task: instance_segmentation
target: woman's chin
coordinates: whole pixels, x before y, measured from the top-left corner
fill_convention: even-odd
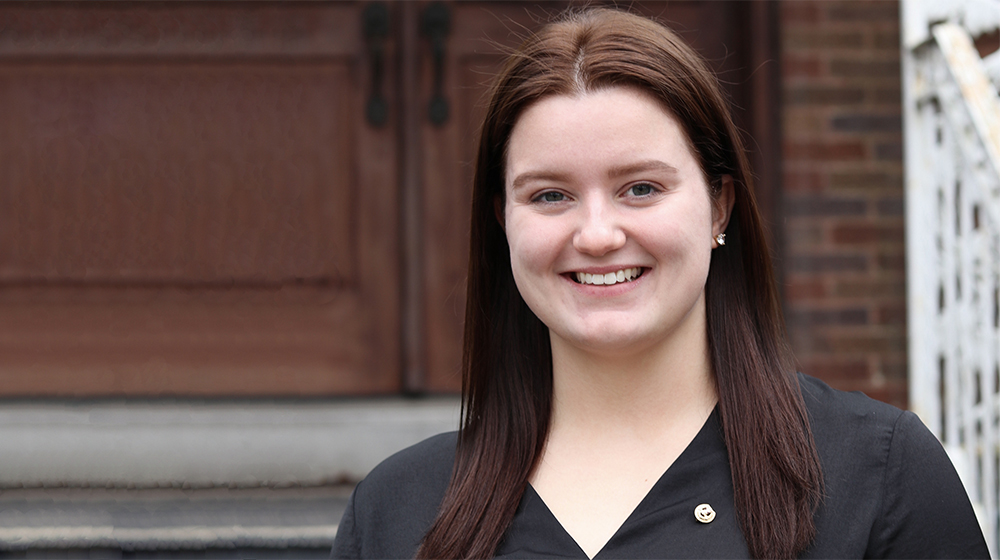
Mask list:
[[[603,329],[599,332],[580,332],[560,334],[553,332],[552,341],[553,345],[562,344],[573,348],[573,351],[600,356],[625,356],[639,353],[654,344],[652,338],[630,330]]]

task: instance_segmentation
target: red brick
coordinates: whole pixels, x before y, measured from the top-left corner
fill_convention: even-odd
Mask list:
[[[868,257],[858,254],[830,254],[814,253],[805,255],[793,255],[786,258],[788,270],[792,272],[805,273],[829,273],[852,272],[863,272],[869,269]]]
[[[903,250],[896,250],[898,251],[881,252],[876,257],[877,268],[881,270],[898,271],[905,271],[905,255]]]
[[[898,141],[894,142],[886,142],[875,144],[875,155],[876,159],[884,161],[902,161],[902,141]]]
[[[872,385],[853,387],[843,387],[842,390],[859,390],[871,398],[905,409],[908,405],[908,400],[907,389],[905,383],[892,383],[879,386]]]
[[[821,16],[819,3],[812,0],[787,0],[780,3],[780,17],[782,24],[789,25],[787,24],[819,23]]]
[[[867,211],[867,202],[862,198],[833,197],[818,195],[816,196],[789,196],[785,198],[784,206],[786,214],[790,217],[826,217],[849,216],[864,216]]]
[[[813,246],[821,244],[824,240],[824,229],[822,223],[814,219],[800,219],[788,219],[785,231],[787,241],[790,247],[794,250],[806,246]]]
[[[902,198],[902,192],[899,197],[892,197],[879,200],[876,205],[877,212],[880,216],[893,217],[902,217],[904,214],[904,202]]]
[[[830,62],[830,73],[834,76],[850,78],[883,79],[897,79],[901,72],[901,68],[899,58],[889,60],[867,60],[835,59]]]
[[[867,309],[855,306],[842,308],[808,308],[804,306],[798,306],[789,312],[787,318],[789,325],[804,326],[854,326],[865,325],[869,323],[869,314]]]
[[[817,77],[823,74],[823,68],[822,63],[818,57],[814,55],[786,54],[782,58],[781,72],[787,78]]]
[[[858,87],[848,87],[816,84],[818,85],[803,85],[785,86],[785,102],[794,105],[848,106],[861,104],[865,98],[865,91]]]
[[[894,244],[901,245],[904,240],[904,234],[902,226],[871,224],[839,224],[833,227],[831,234],[832,241],[839,245],[882,244]]]
[[[847,171],[829,174],[829,184],[831,189],[839,191],[853,191],[857,190],[870,191],[874,190],[903,192],[903,177],[901,171],[889,172]]]
[[[786,168],[783,177],[783,189],[787,192],[812,192],[821,191],[826,188],[827,180],[827,175],[814,171],[804,171],[790,170]]]
[[[832,233],[832,239],[836,244],[847,245],[852,245],[874,243],[879,242],[880,232],[878,226],[855,224],[853,225],[839,225],[834,227]]]
[[[874,47],[877,49],[894,52],[898,53],[901,45],[900,30],[896,28],[894,29],[876,31],[874,35]]]
[[[788,313],[790,342],[802,362],[802,370],[848,389],[859,389],[896,404],[906,405],[905,277],[903,235],[903,187],[898,2],[812,1],[781,1],[783,65],[782,164],[785,254],[782,264],[786,282],[783,291]]]
[[[856,132],[860,133],[879,132],[889,132],[902,133],[902,115],[897,112],[890,114],[868,114],[862,113],[842,115],[837,115],[830,120],[832,130],[840,132]]]
[[[821,379],[829,383],[833,380],[846,380],[865,381],[870,379],[872,373],[867,359],[841,359],[831,356],[820,356],[805,360],[802,360],[800,364],[803,372]]]
[[[826,8],[826,16],[831,21],[852,22],[862,24],[870,24],[876,22],[898,22],[899,16],[899,7],[897,2],[883,1],[872,1],[864,2],[854,0],[845,2],[817,2]]]
[[[823,137],[828,134],[828,117],[823,111],[819,111],[813,106],[799,106],[786,108],[783,121],[785,139],[792,143]]]
[[[793,328],[794,326],[788,324],[788,336],[789,342],[796,356],[801,357],[807,355],[812,351],[813,341],[815,334],[811,329]]]
[[[887,380],[892,381],[906,381],[907,377],[906,357],[904,353],[898,353],[900,354],[883,356],[881,360],[879,369]]]
[[[785,297],[789,302],[795,302],[811,300],[827,297],[828,293],[824,283],[820,278],[810,277],[793,279],[786,282],[784,291]]]
[[[786,142],[783,151],[786,159],[801,159],[817,161],[838,161],[863,159],[866,153],[864,145],[860,142],[841,142],[832,141],[828,142],[800,142],[796,143]]]
[[[876,329],[869,328],[861,329],[846,329],[842,331],[826,333],[825,341],[828,345],[828,350],[832,352],[861,354],[870,353],[881,353],[895,351],[905,351],[905,341],[903,337],[899,336],[883,326]]]
[[[872,103],[877,105],[894,106],[901,106],[902,100],[902,93],[899,86],[889,86],[872,89],[864,97]]]
[[[906,321],[906,309],[905,300],[893,305],[888,304],[879,306],[875,309],[874,316],[874,322],[878,324],[891,325],[905,325]]]
[[[847,30],[833,30],[820,27],[806,28],[802,27],[796,30],[788,31],[783,34],[782,43],[784,49],[793,51],[810,50],[819,50],[826,51],[832,48],[847,48],[856,49],[863,46],[863,34],[855,29]]]
[[[873,277],[838,279],[832,283],[832,295],[836,297],[863,298],[867,299],[884,298],[897,295],[901,300],[905,294],[905,282],[902,275],[895,277],[890,276],[884,277]]]

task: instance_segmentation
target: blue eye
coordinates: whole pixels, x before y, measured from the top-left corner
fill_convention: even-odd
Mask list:
[[[654,192],[653,186],[647,183],[641,183],[633,185],[629,189],[629,193],[634,196],[648,196]]]
[[[553,191],[549,191],[542,194],[535,199],[543,202],[559,202],[565,200],[565,197],[563,193]]]

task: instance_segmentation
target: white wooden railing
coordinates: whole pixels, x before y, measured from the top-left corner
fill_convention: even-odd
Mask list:
[[[997,493],[1000,488],[1000,99],[996,90],[1000,79],[1000,52],[981,59],[973,44],[973,38],[994,31],[1000,26],[1000,0],[901,0],[906,184],[907,262],[910,406],[942,441],[956,465],[975,506],[993,557],[997,557],[1000,528]]]

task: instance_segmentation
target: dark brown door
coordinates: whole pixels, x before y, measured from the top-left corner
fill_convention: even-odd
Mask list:
[[[445,3],[285,2],[0,3],[0,396],[309,396],[458,390],[472,152],[487,86],[505,50],[568,3],[449,2]],[[673,24],[721,70],[736,103],[746,109],[760,99],[759,50],[746,30],[759,2],[637,2],[632,8]],[[757,109],[743,113],[743,127],[758,135],[768,122]],[[443,117],[440,100],[433,118],[430,103],[440,95],[448,109]]]
[[[390,392],[399,390],[398,203],[398,131],[392,121],[377,129],[364,121],[364,91],[370,81],[359,3],[85,3],[6,3],[0,7],[0,391],[0,395],[211,395],[309,395]],[[385,91],[395,91],[391,73],[386,75]]]

